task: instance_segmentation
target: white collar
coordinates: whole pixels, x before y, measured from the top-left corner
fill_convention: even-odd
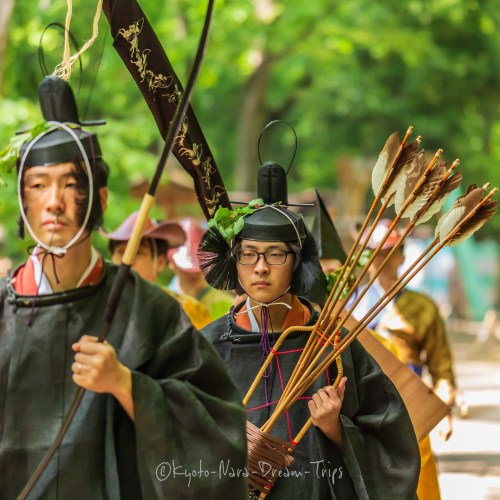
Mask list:
[[[246,311],[248,315],[250,321],[251,329],[252,332],[260,332],[260,329],[251,305],[249,296],[248,298],[247,296],[246,303]]]
[[[42,266],[38,257],[36,254],[40,247],[36,246],[30,258],[34,267],[34,272],[35,282],[38,287],[38,295],[52,294],[53,291],[47,278],[42,270]],[[77,284],[76,288],[80,287],[84,281],[90,274],[94,268],[99,258],[98,252],[91,246],[91,259],[89,265],[84,271]]]

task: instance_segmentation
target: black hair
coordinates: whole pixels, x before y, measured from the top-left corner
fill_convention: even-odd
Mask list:
[[[90,232],[97,227],[101,226],[103,221],[103,211],[100,196],[100,189],[107,186],[107,181],[109,168],[105,162],[101,159],[95,159],[94,163],[95,167],[92,173],[93,191],[94,189],[90,215],[86,227],[86,229]],[[73,161],[75,178],[78,186],[78,190],[81,195],[81,200],[77,201],[79,207],[78,214],[78,222],[81,227],[85,219],[85,215],[87,210],[89,195],[89,186],[87,172],[85,165],[82,161]]]

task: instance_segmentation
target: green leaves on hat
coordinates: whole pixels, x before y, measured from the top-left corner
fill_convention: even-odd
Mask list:
[[[239,207],[233,210],[220,206],[217,210],[212,219],[208,223],[208,227],[217,229],[222,236],[230,246],[235,236],[241,232],[244,226],[244,217],[253,213],[257,209],[264,205],[264,201],[261,199],[253,199],[247,206]]]
[[[15,167],[20,155],[20,150],[23,144],[32,140],[42,133],[49,129],[50,127],[46,121],[35,126],[31,129],[23,133],[15,135],[10,141],[10,143],[0,151],[0,184],[5,184],[3,177],[11,172]]]

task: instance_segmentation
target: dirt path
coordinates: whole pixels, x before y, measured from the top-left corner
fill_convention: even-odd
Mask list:
[[[456,415],[454,419],[454,432],[448,442],[441,441],[434,430],[431,436],[433,447],[438,462],[442,500],[500,500],[500,342],[495,341],[479,349],[470,336],[453,335],[451,338],[455,355],[458,384],[469,412],[464,419]]]

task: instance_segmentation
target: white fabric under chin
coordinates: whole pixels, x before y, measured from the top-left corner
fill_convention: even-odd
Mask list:
[[[37,255],[36,255],[40,247],[36,246],[30,257],[34,267],[34,272],[35,282],[38,286],[38,295],[52,294],[53,291],[47,278],[42,269],[42,265]],[[91,246],[91,259],[89,264],[83,273],[77,284],[76,288],[79,288],[84,281],[90,274],[94,268],[99,258],[98,252]]]
[[[248,316],[250,321],[251,329],[252,332],[260,332],[260,328],[257,321],[254,313],[251,306],[250,299],[251,298],[247,298],[246,301],[246,308]]]

